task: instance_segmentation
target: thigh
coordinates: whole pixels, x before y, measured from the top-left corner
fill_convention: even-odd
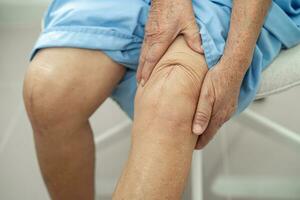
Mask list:
[[[47,48],[39,51],[30,64],[27,70],[24,82],[24,92],[25,102],[38,117],[46,116],[42,113],[47,111],[49,118],[57,118],[58,116],[66,118],[88,118],[96,109],[110,94],[125,73],[125,68],[111,60],[108,56],[101,52],[92,50],[72,48]]]

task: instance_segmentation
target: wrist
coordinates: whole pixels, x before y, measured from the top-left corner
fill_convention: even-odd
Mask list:
[[[231,56],[227,57],[228,56],[222,56],[218,64],[218,68],[223,71],[222,73],[230,74],[231,80],[235,80],[236,83],[241,83],[248,69],[251,62],[250,59],[245,58],[241,58],[237,59],[236,58],[235,56]]]
[[[242,54],[230,55],[225,54],[221,57],[220,62],[223,66],[225,66],[231,68],[231,69],[241,73],[246,73],[251,63],[252,57],[252,55],[240,55]]]

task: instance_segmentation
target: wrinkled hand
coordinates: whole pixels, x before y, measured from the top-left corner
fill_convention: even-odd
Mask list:
[[[154,67],[178,35],[182,34],[190,48],[199,53],[203,53],[203,49],[201,47],[201,42],[200,35],[198,27],[196,23],[191,0],[151,0],[151,7],[148,19],[145,30],[145,36],[142,48],[136,77],[138,82],[143,86],[146,82],[150,76]]]
[[[196,147],[196,149],[200,149],[204,147],[211,140],[218,130],[235,112],[237,108],[239,92],[240,92],[240,88],[244,74],[242,70],[237,70],[237,68],[233,68],[221,62],[212,69],[208,71],[203,82],[196,111],[194,116],[193,125],[193,130],[194,134],[199,135]]]

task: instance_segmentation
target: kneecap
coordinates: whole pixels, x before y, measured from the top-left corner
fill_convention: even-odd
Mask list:
[[[135,116],[140,115],[146,115],[151,118],[156,118],[160,120],[171,122],[178,124],[187,123],[191,123],[198,99],[202,82],[203,76],[198,73],[192,66],[181,64],[177,62],[173,64],[167,62],[167,63],[156,66],[150,78],[144,87],[139,86],[135,100]]]

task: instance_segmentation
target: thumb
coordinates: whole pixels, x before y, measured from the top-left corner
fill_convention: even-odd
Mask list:
[[[208,125],[211,118],[214,101],[214,96],[210,90],[204,86],[206,85],[204,84],[203,84],[200,95],[196,111],[194,116],[193,123],[193,133],[197,135],[201,135],[206,129]]]
[[[196,23],[194,22],[188,26],[182,31],[181,32],[183,35],[185,40],[189,46],[190,48],[199,53],[203,54],[204,52],[203,48],[202,47],[201,37],[199,29]]]

